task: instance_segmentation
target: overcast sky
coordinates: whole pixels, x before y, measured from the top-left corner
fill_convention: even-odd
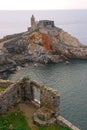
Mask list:
[[[49,19],[54,20],[56,25],[62,24],[62,22],[63,21],[65,22],[67,18],[67,16],[63,14],[63,16],[62,18],[62,14],[61,14],[57,12],[49,12],[35,11],[38,10],[49,10],[72,9],[87,9],[87,0],[0,0],[0,37],[4,37],[2,36],[7,35],[13,33],[21,32],[27,30],[27,26],[28,28],[30,25],[30,18],[33,13],[37,19],[37,20],[44,19]],[[78,17],[78,15],[77,14],[73,14],[75,15],[68,19],[71,19],[72,22],[74,17]],[[87,16],[87,15],[83,13],[82,15],[82,19],[84,19],[84,16]],[[81,18],[78,18],[78,22],[80,19]],[[62,21],[61,20],[59,20],[59,18],[63,20]],[[58,24],[56,23],[57,21],[58,19]],[[15,11],[12,11],[13,10]],[[19,10],[21,11],[18,11]]]
[[[9,10],[32,10],[34,9],[39,10],[43,9],[41,10],[50,9],[87,9],[87,0],[0,0],[0,10],[3,10],[1,9],[6,10],[6,9]]]

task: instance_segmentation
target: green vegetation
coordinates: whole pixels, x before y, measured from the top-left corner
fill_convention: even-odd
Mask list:
[[[24,81],[24,82],[28,80],[29,80],[29,76],[25,76],[25,78],[24,76],[22,80]]]
[[[9,127],[10,125],[13,126],[13,130],[31,130],[28,125],[26,118],[23,114],[22,112],[11,112],[10,114],[6,115],[0,115],[0,130],[9,130]]]
[[[9,130],[9,126],[12,126],[14,128],[11,130],[31,130],[31,129],[28,125],[26,118],[23,114],[23,113],[19,111],[14,111],[16,112],[10,112],[10,114],[6,115],[0,115],[0,130]],[[35,130],[70,130],[70,129],[62,127],[63,126],[56,125],[51,126],[39,127]]]
[[[71,130],[69,128],[65,128],[61,126],[57,125],[52,125],[54,126],[49,126],[41,127],[40,126],[38,130]]]
[[[2,86],[0,86],[0,92],[6,90],[4,89],[7,89]]]

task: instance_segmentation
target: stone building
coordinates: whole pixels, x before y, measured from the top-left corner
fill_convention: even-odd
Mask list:
[[[32,15],[31,20],[31,27],[28,28],[28,31],[34,31],[35,29],[42,28],[51,28],[55,27],[54,22],[55,21],[48,20],[44,20],[36,21],[34,15]]]
[[[34,29],[36,28],[36,23],[34,15],[32,15],[31,20],[31,28]]]
[[[54,27],[54,21],[46,20],[40,20],[37,25],[39,27],[45,27],[50,28]]]

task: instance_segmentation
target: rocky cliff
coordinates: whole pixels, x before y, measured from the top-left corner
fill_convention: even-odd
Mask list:
[[[87,46],[82,45],[77,39],[61,29],[54,26],[55,27],[38,27],[33,30],[31,29],[26,32],[14,35],[7,36],[0,40],[0,74],[1,78],[5,77],[6,76],[8,72],[13,72],[11,71],[15,70],[18,65],[23,66],[27,61],[27,63],[32,62],[45,63],[43,64],[52,63],[58,63],[62,61],[62,62],[69,61],[69,59],[87,59]]]

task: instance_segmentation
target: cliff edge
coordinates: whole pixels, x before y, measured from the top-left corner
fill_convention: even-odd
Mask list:
[[[51,63],[55,63],[64,62],[69,63],[69,60],[72,59],[87,59],[87,46],[86,46],[79,42],[80,41],[63,30],[59,28],[54,25],[54,21],[46,20],[42,20],[38,22],[36,22],[34,16],[32,16],[31,21],[31,27],[28,28],[28,31],[18,34],[17,34],[6,36],[2,39],[0,39],[0,78],[3,78],[7,76],[8,72],[10,73],[11,72],[16,69],[17,65],[21,66],[25,64],[26,63],[35,62],[46,64]]]

